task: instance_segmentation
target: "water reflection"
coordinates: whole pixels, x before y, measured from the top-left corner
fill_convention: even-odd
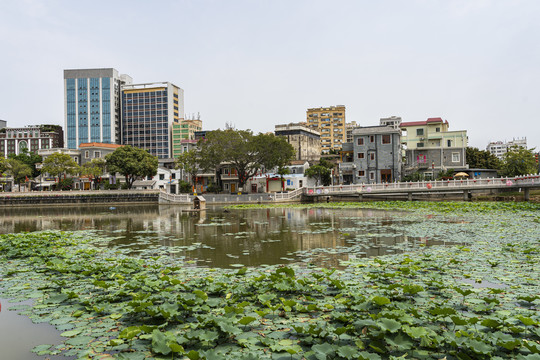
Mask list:
[[[52,229],[65,230],[95,230],[100,234],[111,238],[107,246],[123,249],[128,252],[151,252],[194,260],[198,266],[229,267],[239,264],[246,266],[269,265],[303,261],[329,266],[338,266],[340,261],[354,257],[383,255],[395,252],[407,251],[419,246],[419,239],[404,236],[403,226],[407,223],[394,212],[360,209],[257,209],[227,210],[217,207],[198,213],[185,212],[186,208],[175,206],[143,205],[117,205],[109,206],[10,208],[0,209],[0,233],[11,233]]]

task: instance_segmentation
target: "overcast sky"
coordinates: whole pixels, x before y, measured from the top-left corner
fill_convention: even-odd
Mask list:
[[[540,0],[467,0],[323,1],[311,0],[225,1],[146,1],[0,0],[0,119],[7,120],[10,127],[47,123],[64,125],[63,100],[63,69],[112,67],[132,77],[135,83],[170,81],[184,89],[186,114],[200,113],[204,129],[223,128],[226,122],[257,132],[273,131],[274,125],[305,120],[307,108],[342,104],[346,106],[346,119],[364,126],[378,125],[380,117],[399,116],[405,121],[425,120],[429,117],[441,117],[450,122],[450,130],[468,130],[469,145],[484,149],[489,141],[527,137],[529,147],[540,147]]]

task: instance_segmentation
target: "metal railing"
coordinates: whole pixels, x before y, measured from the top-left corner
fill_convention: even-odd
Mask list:
[[[485,188],[518,188],[522,186],[540,186],[540,175],[536,174],[527,175],[515,177],[493,178],[471,179],[440,180],[426,181],[365,184],[342,185],[311,187],[302,188],[305,195],[320,195],[342,193],[377,192],[395,192],[399,190],[406,192],[409,190],[423,189],[427,191],[432,190],[457,190],[467,188],[476,188],[480,189]]]

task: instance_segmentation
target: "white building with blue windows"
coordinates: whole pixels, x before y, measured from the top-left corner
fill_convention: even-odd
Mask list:
[[[80,69],[64,70],[64,112],[65,116],[64,139],[65,146],[70,149],[78,149],[80,144],[92,142],[114,144],[121,144],[121,100],[120,91],[122,85],[128,85],[132,83],[132,78],[127,75],[120,74],[114,68],[103,68],[99,69]]]

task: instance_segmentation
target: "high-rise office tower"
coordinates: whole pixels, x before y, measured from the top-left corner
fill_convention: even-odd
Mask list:
[[[114,68],[102,68],[100,69],[78,69],[64,70],[64,81],[65,147],[72,149],[77,149],[81,143],[87,143],[91,142],[121,144],[121,123],[120,96],[121,86],[133,83],[129,75],[121,75]]]
[[[171,158],[172,154],[171,130],[173,122],[179,122],[180,116],[184,114],[184,90],[168,82],[158,83],[123,85],[122,90],[122,144],[142,148],[158,158]]]

